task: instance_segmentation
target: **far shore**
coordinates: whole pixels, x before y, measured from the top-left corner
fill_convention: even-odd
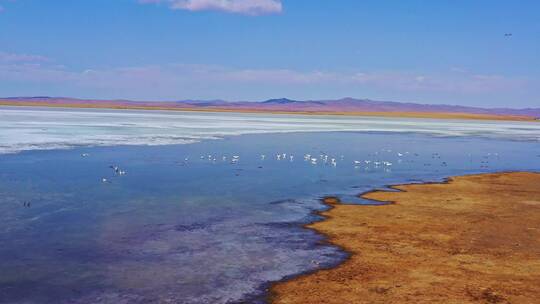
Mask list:
[[[289,111],[260,109],[240,108],[212,107],[180,107],[158,106],[141,106],[129,105],[129,106],[110,103],[98,103],[94,104],[88,103],[79,103],[75,104],[63,103],[29,102],[16,102],[0,101],[0,106],[35,107],[70,108],[95,109],[137,110],[185,111],[190,112],[208,112],[241,113],[280,114],[318,115],[355,116],[378,117],[392,117],[436,119],[449,119],[507,121],[522,121],[539,122],[535,117],[514,115],[500,115],[482,114],[462,113],[440,112],[360,112],[351,111],[349,112],[329,111]]]
[[[270,299],[272,303],[457,303],[512,303],[529,304],[538,303],[540,286],[540,173],[516,172],[451,177],[444,183],[413,184],[393,186],[393,191],[375,191],[364,194],[363,198],[385,202],[386,205],[371,206],[346,204],[333,197],[328,197],[323,200],[331,209],[320,214],[326,219],[306,226],[327,236],[330,243],[340,247],[350,254],[350,258],[340,265],[331,269],[324,269],[272,285]]]

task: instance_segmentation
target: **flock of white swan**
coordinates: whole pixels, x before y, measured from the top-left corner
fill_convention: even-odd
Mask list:
[[[307,153],[298,158],[305,163],[314,166],[325,166],[336,167],[340,164],[351,166],[356,169],[365,169],[366,171],[380,169],[386,172],[390,172],[393,165],[405,162],[412,163],[420,156],[418,153],[412,153],[407,151],[401,152],[396,152],[389,149],[382,149],[380,151],[368,154],[370,159],[358,159],[346,160],[344,155],[335,156],[324,153],[316,155]],[[222,163],[227,163],[233,165],[239,164],[241,160],[240,155],[221,155],[208,154],[199,156],[199,160],[213,164]],[[260,154],[259,159],[263,162],[268,162],[273,160],[279,162],[293,162],[297,160],[295,154],[281,153],[276,153],[273,155]],[[479,168],[484,169],[489,168],[490,161],[494,158],[499,159],[499,153],[487,153],[481,157]],[[431,158],[435,163],[443,167],[449,166],[446,161],[441,160],[441,154],[437,153],[431,153]],[[116,165],[112,165],[108,167],[112,169],[114,176],[122,176],[127,174],[127,171],[122,169]],[[190,157],[185,157],[180,163],[183,165],[187,165],[191,162]],[[111,180],[105,177],[101,179],[103,183],[109,183]],[[422,166],[433,166],[432,162],[424,162]],[[470,153],[469,158],[471,165],[473,162],[473,157]],[[89,153],[82,153],[81,157],[88,157]]]

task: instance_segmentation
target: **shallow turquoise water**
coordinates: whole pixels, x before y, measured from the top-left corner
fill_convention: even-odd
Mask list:
[[[540,170],[540,146],[538,142],[486,139],[471,137],[438,137],[408,133],[395,134],[389,133],[328,132],[252,135],[245,135],[185,145],[100,147],[44,151],[30,151],[0,156],[0,303],[204,303],[263,302],[267,284],[285,277],[334,265],[347,256],[338,249],[324,244],[323,238],[312,231],[301,228],[302,224],[318,219],[311,212],[324,208],[318,200],[321,196],[335,194],[351,201],[357,193],[395,183],[433,181],[452,175],[507,170]],[[117,175],[111,166],[127,171],[125,175]],[[276,154],[287,153],[285,160],[277,160]],[[373,164],[382,161],[391,162],[391,166]],[[230,163],[233,155],[238,156],[238,162]],[[312,154],[308,161],[304,160],[304,154]],[[329,155],[327,164],[320,158]],[[370,203],[355,198],[355,203]],[[336,158],[336,166],[329,163]]]

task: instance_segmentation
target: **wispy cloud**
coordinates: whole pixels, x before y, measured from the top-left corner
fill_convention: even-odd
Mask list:
[[[159,65],[149,65],[101,69],[74,70],[56,63],[42,56],[35,55],[0,53],[0,86],[12,83],[12,87],[39,87],[41,94],[56,94],[64,95],[68,92],[91,92],[107,98],[112,97],[142,99],[197,98],[242,98],[242,96],[260,96],[264,94],[274,94],[281,95],[287,92],[298,92],[302,94],[319,90],[319,92],[333,92],[338,95],[351,95],[363,92],[382,92],[381,96],[442,96],[447,98],[471,98],[502,95],[512,96],[518,92],[533,92],[538,81],[532,79],[473,73],[468,71],[457,73],[450,71],[435,73],[418,73],[403,71],[305,71],[289,69],[266,69],[234,68],[216,65],[175,64]],[[52,87],[59,88],[58,94],[47,91]],[[28,92],[14,93],[27,96]]]
[[[141,3],[165,3],[172,9],[176,9],[194,11],[203,11],[210,10],[249,15],[257,15],[274,14],[282,12],[283,8],[281,0],[140,0]]]
[[[37,55],[21,54],[2,52],[0,50],[0,63],[28,63],[45,62],[49,61],[49,59],[43,56]]]

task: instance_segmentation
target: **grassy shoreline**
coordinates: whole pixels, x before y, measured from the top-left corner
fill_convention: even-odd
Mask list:
[[[342,248],[351,254],[350,258],[335,268],[322,270],[275,284],[271,289],[271,302],[276,303],[535,303],[540,287],[536,282],[540,281],[540,179],[539,173],[510,172],[453,177],[442,183],[415,184],[392,186],[399,192],[374,191],[361,195],[365,198],[390,203],[382,206],[364,206],[343,204],[334,198],[326,198],[325,202],[331,209],[320,213],[326,219],[306,226],[327,236],[329,242]]]

